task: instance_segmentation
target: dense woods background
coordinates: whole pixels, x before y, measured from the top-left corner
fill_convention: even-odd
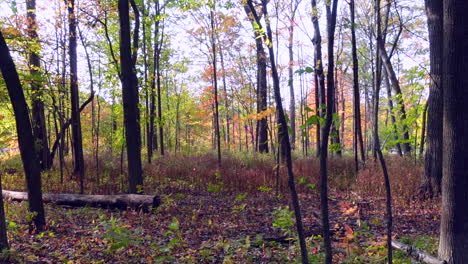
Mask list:
[[[326,1],[276,0],[207,1],[91,0],[8,0],[0,2],[0,144],[0,174],[4,190],[25,191],[28,195],[5,191],[0,213],[0,248],[5,249],[1,256],[5,262],[86,263],[296,263],[411,263],[397,241],[415,245],[426,258],[415,258],[427,263],[467,263],[467,234],[465,149],[466,111],[464,49],[468,36],[463,0],[373,0]],[[44,201],[73,207],[68,210]],[[15,203],[10,200],[29,200],[25,203]],[[400,251],[392,252],[392,244]]]

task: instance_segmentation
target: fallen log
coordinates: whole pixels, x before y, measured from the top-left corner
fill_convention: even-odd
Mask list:
[[[88,206],[93,207],[108,208],[125,209],[129,208],[146,210],[152,207],[158,207],[161,202],[159,197],[154,195],[125,194],[111,195],[92,195],[70,194],[47,194],[43,193],[43,201],[46,203],[53,203],[59,205],[65,205],[75,207],[81,207]],[[2,193],[3,198],[15,201],[28,201],[28,196],[27,192],[20,192],[3,190]]]
[[[422,262],[429,264],[446,264],[446,261],[441,260],[437,258],[433,257],[428,254],[417,249],[409,245],[404,244],[395,240],[392,240],[392,247],[401,251],[405,252],[413,258],[414,260]]]

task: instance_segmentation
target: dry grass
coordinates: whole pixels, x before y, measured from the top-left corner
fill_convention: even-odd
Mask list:
[[[154,192],[162,188],[180,190],[206,191],[209,184],[216,187],[217,191],[240,192],[256,192],[259,188],[275,190],[279,187],[280,192],[287,191],[287,180],[286,170],[282,164],[279,170],[279,186],[277,187],[276,164],[271,155],[258,155],[246,153],[236,153],[228,154],[224,153],[221,168],[217,168],[216,156],[209,154],[168,156],[155,158],[151,164],[144,162],[145,191]],[[328,166],[329,170],[330,188],[342,191],[355,191],[366,197],[384,197],[383,178],[379,164],[369,159],[365,167],[356,175],[354,171],[354,163],[351,157],[345,156],[341,158],[331,156]],[[112,155],[108,153],[102,153],[99,158],[99,173],[97,173],[95,160],[90,156],[86,158],[86,192],[107,194],[125,192],[127,188],[127,175],[125,162],[121,166],[120,155]],[[417,164],[412,160],[391,156],[387,160],[392,186],[392,190],[395,198],[407,201],[411,200],[418,189],[422,170],[421,164]],[[45,192],[78,192],[78,179],[72,175],[72,158],[67,158],[64,165],[62,182],[57,162],[53,171],[43,173],[43,184]],[[0,170],[3,175],[2,179],[5,189],[20,190],[24,189],[24,176],[21,169],[21,161],[19,156],[12,156],[0,163]],[[319,186],[319,164],[317,158],[307,158],[294,160],[294,170],[296,178]],[[299,184],[297,189],[301,192],[311,191],[305,184]]]
[[[392,190],[393,198],[408,202],[414,199],[414,197],[418,192],[421,180],[421,176],[423,172],[422,164],[413,160],[396,156],[387,157],[386,159]],[[354,187],[355,190],[362,195],[366,197],[384,197],[385,195],[384,181],[381,169],[380,164],[369,160],[365,169],[361,170],[358,174]]]

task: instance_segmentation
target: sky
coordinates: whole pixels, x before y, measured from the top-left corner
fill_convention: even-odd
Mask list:
[[[192,64],[185,76],[193,77],[189,83],[189,87],[195,93],[208,84],[202,81],[193,82],[207,64],[207,57],[194,45],[195,41],[187,34],[187,29],[197,27],[189,15],[186,19],[179,19],[175,21],[168,20],[167,30],[172,36],[171,47],[177,51],[177,55],[172,59],[172,63],[186,57],[192,59]],[[313,29],[310,17],[310,1],[301,1],[296,17],[295,42],[294,58],[303,57],[305,66],[312,66],[313,60],[313,47],[310,38],[313,34]],[[401,46],[409,49],[408,53],[399,53],[399,58],[404,69],[408,69],[415,66],[422,65],[428,61],[428,53],[421,55],[411,54],[411,47],[428,47],[428,42],[422,33],[423,37],[404,38]],[[53,26],[56,1],[44,0],[37,0],[37,17],[41,23],[40,38],[48,42],[46,35],[51,34],[54,30]],[[272,29],[278,29],[282,36],[274,39],[274,47],[279,47],[277,61],[279,65],[287,65],[289,61],[287,46],[287,32],[285,28],[284,15],[280,15],[279,21],[275,17],[272,21]],[[252,29],[243,11],[238,9],[223,10],[223,12],[238,14],[242,22],[240,33],[242,42],[254,44]],[[84,51],[80,41],[78,41],[79,70],[80,88],[83,92],[89,89],[87,66]],[[18,14],[25,14],[25,0],[0,0],[0,17],[10,16],[13,12],[12,7],[15,2]],[[400,6],[409,6],[403,10],[404,14],[411,12],[424,13],[421,11],[414,11],[422,8],[424,4],[422,0],[399,0]],[[288,107],[290,94],[287,79],[287,70],[281,71],[283,104]],[[322,3],[320,10],[320,23],[323,41],[324,60],[326,63],[326,31],[325,10]],[[337,14],[346,16],[349,12],[347,2],[339,1]],[[296,73],[294,84],[297,102],[299,100],[300,88],[299,77]],[[357,19],[367,18],[370,14],[357,14]],[[303,76],[304,78],[312,80],[311,76]],[[272,8],[275,1],[271,1],[270,8]],[[270,14],[275,13],[270,9]],[[295,70],[299,69],[296,64]],[[101,96],[107,97],[103,93]],[[307,88],[310,89],[310,83]]]

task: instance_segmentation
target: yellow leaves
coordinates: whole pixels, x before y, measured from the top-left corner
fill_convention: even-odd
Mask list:
[[[261,113],[256,113],[250,114],[242,118],[242,120],[257,120],[257,121],[265,118],[274,113],[275,113],[275,108],[269,108],[265,110],[260,112]]]

